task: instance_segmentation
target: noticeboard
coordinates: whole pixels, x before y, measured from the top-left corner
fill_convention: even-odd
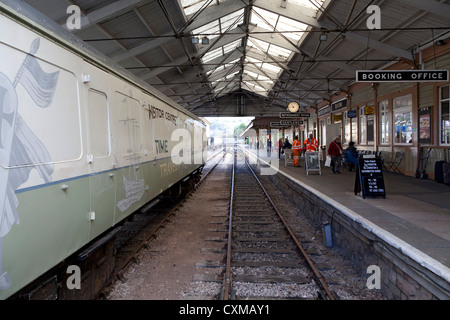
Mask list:
[[[319,153],[317,152],[305,152],[305,170],[308,176],[310,171],[311,172],[318,172],[321,176],[321,168],[320,164]]]
[[[374,155],[361,155],[358,159],[356,171],[355,181],[355,185],[354,189],[355,195],[360,191],[364,199],[367,196],[383,196],[384,199],[386,196],[384,181],[382,170],[381,162],[380,158],[379,158]]]

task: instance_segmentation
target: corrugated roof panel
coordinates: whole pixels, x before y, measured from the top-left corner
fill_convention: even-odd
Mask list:
[[[146,37],[152,36],[152,35],[146,26],[142,23],[134,12],[130,11],[121,15],[116,18],[107,21],[100,24],[103,29],[112,37],[117,38],[123,38]],[[120,39],[119,42],[128,49],[130,49],[144,43],[149,40],[145,39]]]

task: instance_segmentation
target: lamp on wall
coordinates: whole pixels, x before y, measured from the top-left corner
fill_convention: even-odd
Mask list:
[[[209,43],[209,39],[207,37],[203,37],[202,40],[202,44],[204,45],[208,45]]]
[[[199,44],[199,38],[197,37],[193,37],[192,39],[192,43],[195,44]]]

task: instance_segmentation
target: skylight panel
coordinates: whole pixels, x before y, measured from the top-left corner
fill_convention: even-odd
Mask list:
[[[276,28],[278,32],[282,32],[285,37],[292,39],[295,41],[299,41],[302,36],[304,32],[301,31],[305,31],[308,29],[308,25],[302,23],[282,16],[280,16],[280,18]]]
[[[184,11],[186,16],[188,16],[195,13],[200,10],[203,6],[208,4],[208,6],[216,5],[218,1],[200,0],[180,0],[181,5]],[[225,1],[223,0],[219,0],[219,3]]]
[[[192,31],[192,34],[197,35],[204,34],[208,34],[208,38],[211,39],[212,39],[219,36],[220,30],[219,24],[219,20],[216,20],[211,22]]]
[[[258,79],[259,74],[255,73],[251,71],[246,70],[248,71],[244,72],[251,77],[255,79]]]
[[[207,72],[207,74],[206,72],[207,76],[209,76],[226,68],[224,67],[226,66],[221,65],[223,66],[219,66],[216,68]]]
[[[207,63],[207,62],[212,60],[218,57],[223,55],[222,47],[220,47],[205,54],[202,59],[203,61],[203,63]]]
[[[279,16],[279,15],[257,7],[254,7],[253,10],[251,17],[251,23],[256,25],[261,28],[271,31],[273,31],[275,26],[276,26]]]
[[[224,51],[224,55],[225,54],[229,52],[232,51],[241,45],[242,41],[243,40],[239,39],[223,46]]]
[[[282,48],[278,46],[272,44],[269,49],[268,52],[272,57],[276,58],[287,59],[285,60],[289,59],[289,58],[292,53],[292,51],[287,49]]]
[[[270,43],[266,42],[250,37],[248,39],[250,43],[251,41],[252,46],[258,50],[262,50],[263,52],[267,52],[268,48],[269,50]]]
[[[236,71],[232,73],[231,73],[225,77],[226,80],[230,80],[232,78],[241,71],[239,70]]]
[[[325,0],[288,0],[288,2],[306,7],[318,11],[319,9],[323,4]]]
[[[267,63],[263,63],[262,67],[260,68],[267,70],[276,74],[279,74],[282,69],[280,67]]]
[[[238,58],[225,64],[224,67],[227,68],[231,66],[233,66],[237,63],[236,62],[240,61],[240,58]]]
[[[244,9],[242,9],[235,12],[220,18],[221,26],[221,31],[224,32],[232,25],[236,26],[244,22],[243,18],[244,20],[243,12],[244,14]],[[240,18],[237,22],[238,17],[240,17]]]
[[[250,90],[261,95],[267,96],[267,90],[257,85],[247,81],[242,81],[242,83],[246,85]]]
[[[251,57],[246,57],[245,61],[246,63],[250,63],[260,68],[262,65],[262,61],[259,60]]]

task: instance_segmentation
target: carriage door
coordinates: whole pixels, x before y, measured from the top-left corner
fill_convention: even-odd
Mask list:
[[[113,223],[115,203],[115,173],[113,169],[113,162],[111,156],[110,98],[108,95],[108,87],[107,74],[87,64],[83,74],[83,80],[85,88],[87,129],[87,160],[89,168],[90,202],[90,211],[88,215],[90,226],[90,240],[95,238],[104,231],[111,227]]]

